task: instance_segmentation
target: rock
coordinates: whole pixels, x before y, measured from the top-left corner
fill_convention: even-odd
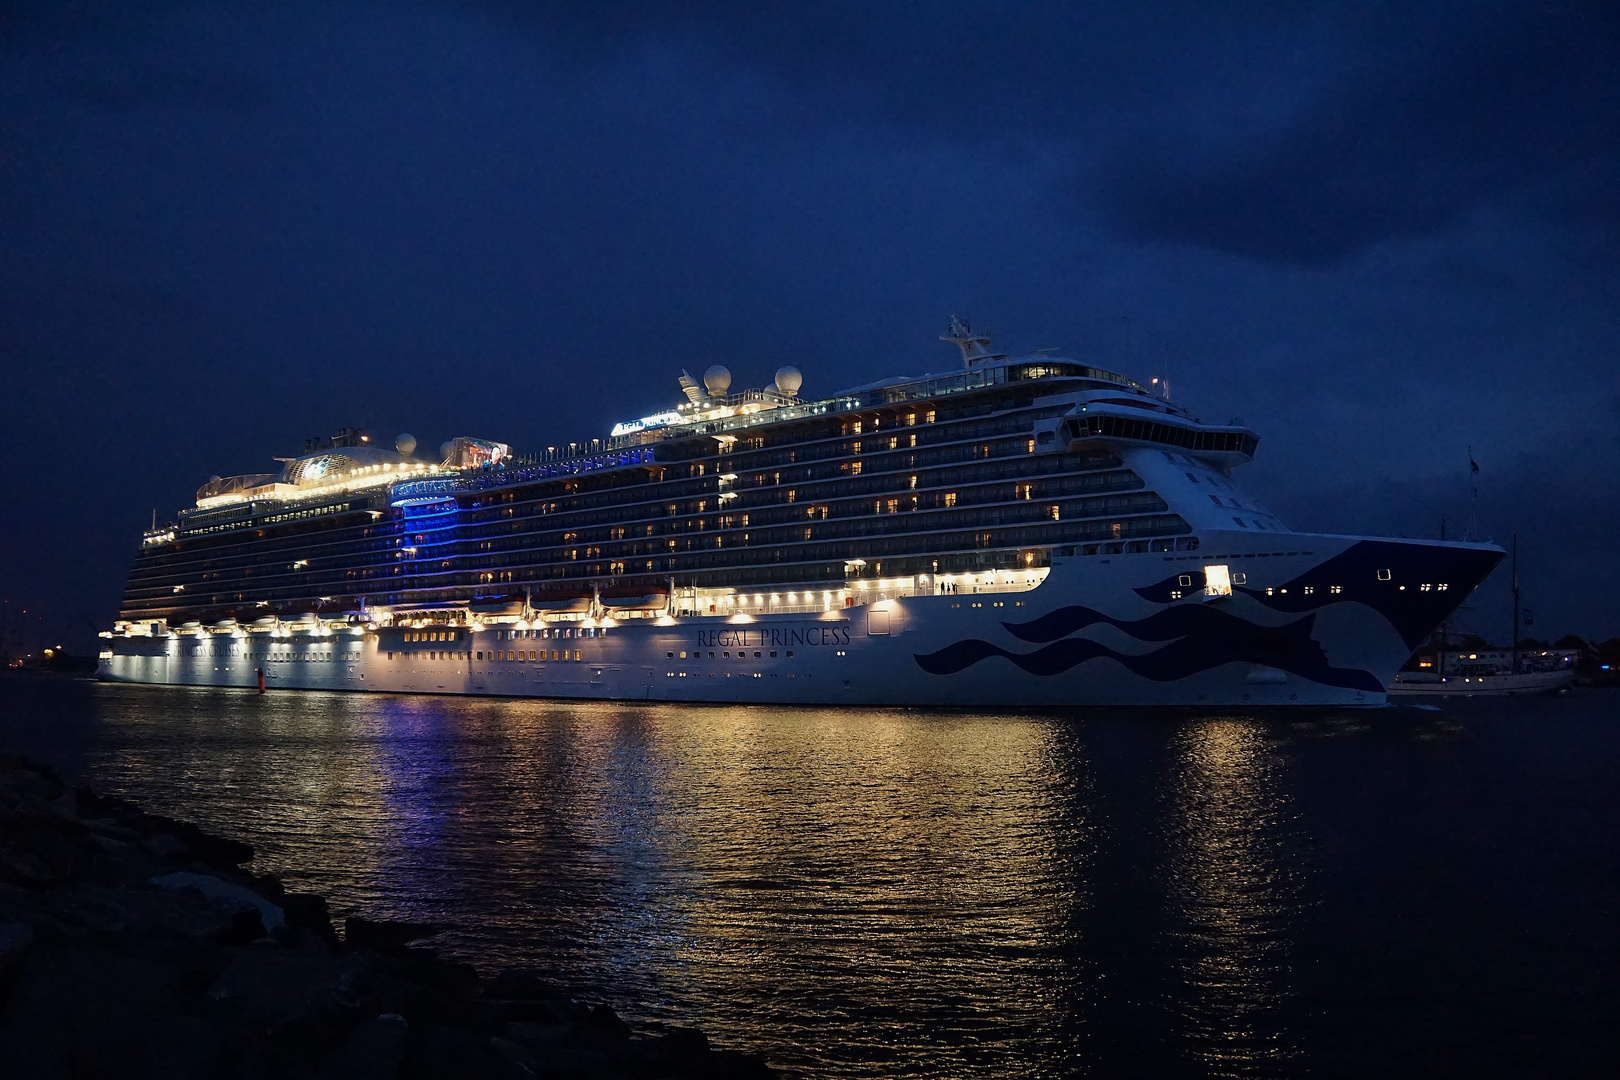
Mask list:
[[[133,881],[146,881],[164,869],[163,862],[138,845],[98,831],[92,831],[90,837],[96,856],[96,876],[102,880]]]
[[[242,1024],[253,1030],[267,1033],[326,1014],[338,1008],[328,992],[338,963],[334,958],[322,954],[286,953],[267,941],[240,950],[203,994],[208,1014],[215,1019]]]
[[[25,923],[0,922],[0,977],[7,973],[29,946],[33,943],[35,936],[33,929]]]
[[[28,852],[16,849],[6,844],[0,844],[0,879],[35,888],[43,888],[58,880],[46,864]]]
[[[31,769],[15,767],[0,774],[0,804],[14,810],[23,796],[32,796],[46,802],[60,795],[60,787],[39,772]]]
[[[157,858],[172,861],[182,859],[189,853],[185,843],[171,833],[157,833],[146,836],[139,841],[142,848]]]
[[[230,916],[228,925],[215,936],[215,941],[221,945],[232,946],[243,946],[268,936],[259,911],[252,909],[234,911]]]
[[[590,1026],[610,1036],[625,1040],[630,1034],[629,1028],[610,1007],[604,1004],[589,1007],[588,1022]],[[701,1037],[701,1032],[694,1032]],[[705,1049],[707,1045],[705,1037]]]
[[[334,972],[328,991],[335,1002],[346,1008],[358,1008],[370,997],[392,986],[392,974],[383,968],[375,957],[365,954],[351,954],[343,958],[334,968]]]
[[[345,919],[345,941],[351,949],[369,949],[379,952],[397,951],[406,947],[412,942],[433,936],[442,930],[434,925],[389,921],[376,921],[353,917]]]
[[[84,826],[92,832],[100,836],[127,843],[138,843],[143,835],[135,830],[124,827],[111,819],[103,818],[83,819]]]
[[[136,957],[85,944],[32,948],[15,973],[0,1026],[0,1074],[19,1077],[131,1077],[200,1078],[222,1072],[228,1044],[242,1042],[226,1028],[184,1014],[183,1006],[189,995],[180,969],[164,957]]]
[[[489,982],[484,991],[485,997],[514,1001],[541,1001],[566,998],[567,994],[532,971],[517,969],[503,969]]]
[[[555,1022],[527,1022],[516,1021],[507,1023],[500,1032],[508,1040],[520,1043],[534,1049],[544,1050],[567,1042],[572,1038],[573,1029],[571,1025]]]
[[[665,1029],[664,1035],[660,1041],[666,1052],[671,1056],[681,1058],[706,1055],[711,1051],[707,1035],[699,1029],[678,1027],[670,1027]]]
[[[314,933],[334,951],[341,947],[341,942],[331,921],[326,900],[323,896],[312,894],[284,894],[281,902],[287,926],[297,928],[304,928]]]
[[[556,999],[549,1001],[533,1001],[493,999],[487,997],[480,1001],[480,1011],[492,1028],[508,1022],[519,1022],[543,1025],[566,1023],[575,1010],[573,1004],[565,999]]]
[[[402,1076],[415,1080],[529,1080],[537,1074],[518,1060],[500,1051],[489,1037],[455,1027],[437,1026],[427,1030],[418,1044],[412,1047],[404,1064]],[[605,1070],[599,1068],[580,1072],[581,1076],[599,1076]]]
[[[79,818],[79,810],[75,793],[69,788],[48,802],[49,807],[61,818],[77,822]]]
[[[135,944],[158,940],[212,941],[230,926],[230,915],[227,910],[194,892],[173,893],[102,886],[83,886],[70,889],[56,889],[41,895],[42,910],[66,929],[108,937],[118,937]]]
[[[11,841],[16,847],[24,849],[47,866],[52,876],[60,881],[88,875],[95,862],[95,850],[88,833],[80,827],[63,822],[37,822],[12,832]]]
[[[194,889],[210,901],[230,912],[257,910],[266,931],[279,930],[285,923],[283,910],[252,890],[203,874],[188,872],[177,872],[152,878],[152,884],[171,891]]]
[[[409,1027],[405,1018],[398,1014],[384,1014],[362,1023],[352,1030],[343,1044],[315,1073],[316,1080],[393,1080],[399,1073],[409,1034]]]

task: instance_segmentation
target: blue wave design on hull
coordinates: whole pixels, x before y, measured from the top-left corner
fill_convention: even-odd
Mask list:
[[[959,641],[930,654],[914,655],[921,669],[935,675],[954,675],[992,656],[1002,656],[1029,674],[1045,677],[1055,676],[1091,659],[1108,657],[1143,678],[1163,682],[1184,678],[1230,662],[1260,663],[1321,684],[1380,693],[1385,689],[1379,680],[1366,670],[1333,668],[1320,644],[1311,637],[1315,614],[1278,627],[1264,627],[1204,605],[1179,605],[1140,620],[1121,621],[1080,605],[1062,608],[1025,624],[1002,624],[1015,636],[1029,642],[1052,642],[1030,653],[1015,653],[979,638]],[[1091,639],[1064,636],[1095,623],[1107,623],[1141,641],[1172,641],[1165,647],[1143,655],[1121,654]]]

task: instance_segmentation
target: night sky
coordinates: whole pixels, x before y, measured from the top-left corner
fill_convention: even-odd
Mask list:
[[[1167,376],[1175,397],[1208,421],[1240,417],[1262,435],[1258,459],[1237,478],[1296,529],[1422,536],[1459,535],[1468,514],[1468,446],[1479,463],[1479,533],[1502,542],[1517,531],[1532,634],[1620,634],[1620,363],[1620,20],[1613,5],[1555,3],[1144,5],[860,4],[134,4],[0,5],[0,415],[6,435],[0,595],[83,646],[111,621],[141,529],[188,503],[209,475],[265,471],[312,436],[357,423],[384,437],[410,430],[427,447],[460,433],[508,441],[521,451],[592,436],[678,401],[677,373],[727,363],[739,387],[764,385],[780,363],[800,366],[810,397],[881,377],[953,368],[957,350],[936,340],[957,312],[1010,347],[1052,347],[1140,378]],[[1461,620],[1502,639],[1510,617],[1498,577]]]

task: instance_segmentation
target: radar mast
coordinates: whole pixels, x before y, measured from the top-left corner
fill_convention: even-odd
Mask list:
[[[948,333],[941,336],[940,340],[954,343],[961,349],[964,368],[970,368],[983,361],[1001,358],[1005,354],[994,354],[989,351],[991,337],[984,333],[975,334],[968,323],[957,316],[953,315]]]

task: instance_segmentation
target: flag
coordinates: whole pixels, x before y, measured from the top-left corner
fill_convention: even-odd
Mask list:
[[[1479,467],[1476,461],[1473,459],[1471,447],[1468,448],[1468,453],[1471,472],[1477,474],[1479,471]]]
[[[1528,609],[1524,609],[1523,614],[1523,625],[1527,627],[1533,625],[1533,612]]]

